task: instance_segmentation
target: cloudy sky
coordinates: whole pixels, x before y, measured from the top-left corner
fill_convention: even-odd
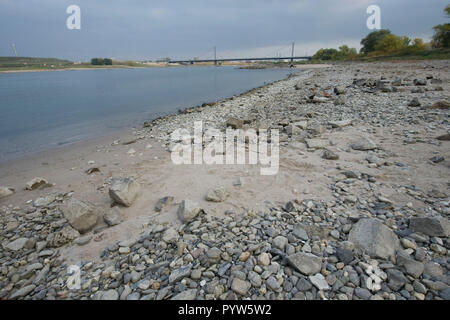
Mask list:
[[[366,8],[373,3],[381,7],[381,27],[390,29],[394,34],[425,38],[428,42],[433,34],[432,26],[449,21],[442,12],[448,1],[442,0],[209,0],[0,0],[0,56],[13,56],[12,45],[14,43],[20,56],[52,57],[83,61],[99,56],[120,59],[154,59],[163,57],[180,58],[211,58],[213,47],[217,46],[218,57],[263,57],[280,55],[290,55],[290,42],[295,41],[295,55],[310,55],[322,47],[337,47],[344,44],[360,49],[359,40],[370,32],[366,26],[367,15]],[[67,7],[74,4],[81,8],[81,30],[67,30]]]

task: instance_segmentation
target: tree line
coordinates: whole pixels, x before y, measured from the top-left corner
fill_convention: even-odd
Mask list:
[[[106,58],[94,58],[92,59],[91,60],[91,65],[112,65],[113,63],[112,59]]]
[[[358,54],[356,48],[349,48],[346,44],[337,49],[332,48],[324,49],[319,49],[313,56],[313,60],[353,60],[360,57],[367,56],[379,56],[393,54],[406,54],[438,48],[449,48],[450,42],[450,23],[445,24],[440,24],[434,27],[434,33],[431,43],[426,43],[420,38],[411,39],[406,36],[398,36],[394,34],[388,29],[383,29],[372,32],[360,41],[362,46]],[[449,19],[450,17],[450,5],[447,5],[444,11]]]

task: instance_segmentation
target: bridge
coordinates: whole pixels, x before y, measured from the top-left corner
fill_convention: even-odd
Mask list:
[[[280,60],[289,60],[292,62],[295,60],[310,60],[313,58],[310,56],[297,56],[293,57],[269,57],[247,58],[231,58],[213,59],[193,60],[195,59],[187,60],[171,60],[167,63],[189,63],[194,64],[192,63],[207,62],[214,62],[216,65],[218,62],[233,61],[259,61]]]
[[[187,64],[187,63],[192,64],[197,63],[214,62],[214,64],[221,62],[227,62],[250,61],[259,61],[282,60],[288,60],[292,62],[295,60],[310,60],[313,58],[310,56],[294,56],[294,51],[295,43],[293,42],[288,46],[291,47],[291,56],[282,56],[280,52],[278,52],[278,56],[274,57],[270,55],[265,57],[259,57],[237,58],[217,58],[217,51],[215,46],[213,49],[213,58],[196,58],[190,59],[170,60],[166,62],[170,63]]]

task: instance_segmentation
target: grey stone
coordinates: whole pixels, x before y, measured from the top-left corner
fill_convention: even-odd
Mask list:
[[[139,183],[132,178],[129,177],[125,178],[112,178],[109,190],[109,194],[112,200],[119,204],[123,205],[127,207],[131,206],[137,197],[140,191],[140,187]]]
[[[281,287],[279,283],[275,277],[271,276],[266,280],[266,284],[268,288],[274,291],[278,291],[282,288]]]
[[[424,264],[411,258],[408,254],[401,252],[400,251],[397,255],[397,265],[405,268],[406,273],[418,279],[423,272],[424,270]]]
[[[370,291],[366,289],[362,288],[356,288],[354,292],[355,295],[359,298],[364,300],[368,300],[371,299],[372,295]]]
[[[184,223],[190,222],[192,220],[202,211],[201,207],[195,202],[190,200],[183,200],[179,206],[177,213],[178,216],[180,220]]]
[[[44,187],[49,186],[49,183],[43,178],[41,178],[37,177],[26,183],[25,189],[28,190],[33,190]]]
[[[262,280],[260,276],[256,272],[252,271],[250,271],[247,276],[248,279],[252,285],[252,286],[260,288],[259,287],[261,286],[262,282]]]
[[[306,275],[311,275],[320,272],[322,265],[322,259],[312,254],[299,252],[299,253],[294,254],[287,257],[288,262],[300,272]]]
[[[312,287],[312,286],[311,282],[306,279],[302,278],[300,278],[297,283],[296,286],[296,288],[300,291],[304,292],[305,291],[309,291]]]
[[[219,189],[215,189],[208,191],[208,192],[205,197],[205,198],[207,201],[216,202],[222,202],[226,200],[229,195],[229,192],[223,188],[217,188]]]
[[[175,243],[178,241],[179,237],[179,233],[173,228],[168,228],[164,233],[162,237],[162,240],[167,243]]]
[[[9,299],[12,300],[18,299],[23,297],[27,295],[33,291],[36,287],[36,285],[32,284],[26,286],[21,288],[10,295]]]
[[[329,146],[330,144],[329,140],[323,139],[307,139],[306,142],[308,148],[315,149],[323,149]]]
[[[173,203],[174,199],[174,197],[170,196],[165,196],[167,197],[160,198],[157,202],[155,206],[155,211],[157,212],[161,212],[164,208],[169,206]]]
[[[439,295],[442,299],[446,300],[450,300],[450,287],[449,287],[445,289],[441,291],[440,291]]]
[[[119,299],[119,295],[117,291],[113,289],[111,289],[106,291],[102,294],[100,299],[103,300],[117,300]]]
[[[378,219],[367,218],[359,220],[353,227],[349,234],[349,241],[353,242],[355,246],[365,251],[369,255],[374,258],[378,258],[387,259],[395,255],[395,251],[399,246],[399,242],[398,238],[393,231],[386,226]]]
[[[446,237],[450,236],[450,222],[448,219],[441,217],[414,217],[410,219],[409,228],[415,232],[420,232],[429,236]]]
[[[354,255],[352,251],[352,250],[347,249],[338,247],[336,250],[336,254],[339,260],[343,262],[344,264],[348,264],[354,260]]]
[[[234,278],[231,287],[232,291],[245,297],[251,287],[251,283],[240,279],[238,278]]]
[[[105,213],[103,217],[106,223],[110,226],[114,226],[120,224],[122,221],[121,212],[119,207],[115,206],[106,213]]]
[[[173,270],[169,276],[169,283],[173,283],[178,281],[181,280],[181,279],[189,276],[191,271],[192,265],[193,264],[190,264],[183,266],[175,270]]]
[[[323,155],[322,153],[322,158],[328,160],[337,160],[339,159],[339,155],[334,152],[330,150],[324,150]]]
[[[65,217],[73,228],[82,233],[90,230],[97,222],[98,216],[92,207],[74,198],[70,198],[66,203],[61,209]]]
[[[317,289],[322,290],[330,290],[330,288],[325,278],[322,274],[318,273],[319,274],[309,276],[309,279],[311,282]]]
[[[18,251],[24,248],[27,244],[28,242],[29,244],[31,240],[27,238],[19,238],[9,243],[4,247],[7,249],[13,251]]]
[[[306,241],[309,239],[308,235],[306,231],[301,225],[297,224],[298,225],[295,225],[293,230],[292,232],[294,235],[295,236],[300,239]]]
[[[388,276],[388,281],[389,279],[388,285],[391,289],[395,291],[399,291],[407,282],[407,279],[401,271],[394,269],[388,269],[386,272]]]
[[[282,236],[278,236],[273,239],[272,243],[274,247],[280,249],[282,251],[284,251],[286,246],[288,243],[288,239],[286,237]]]
[[[236,118],[229,118],[226,122],[226,127],[231,127],[233,129],[242,129],[243,125],[244,125],[244,121]]]
[[[376,144],[371,140],[367,138],[362,138],[352,143],[350,146],[352,149],[362,151],[372,150],[377,148]]]
[[[69,225],[68,225],[63,228],[63,229],[56,233],[50,234],[47,238],[48,246],[53,247],[59,247],[68,243],[76,239],[80,236],[80,233]]]
[[[8,187],[0,186],[0,198],[3,198],[11,195],[14,194],[15,190],[12,188]]]

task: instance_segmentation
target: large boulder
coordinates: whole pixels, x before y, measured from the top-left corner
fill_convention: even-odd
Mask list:
[[[361,138],[358,140],[353,142],[350,146],[352,149],[362,151],[372,150],[377,148],[376,144],[371,140],[367,138]]]
[[[359,220],[353,227],[350,232],[348,240],[355,244],[356,247],[361,249],[373,258],[378,258],[387,259],[394,256],[397,248],[399,247],[399,242],[398,238],[393,231],[386,226],[378,219],[367,218]]]
[[[205,197],[205,198],[207,201],[216,202],[222,202],[226,200],[229,195],[229,193],[226,189],[222,188],[216,188],[218,189],[213,189],[209,191],[208,192]]]
[[[134,201],[138,195],[140,190],[140,186],[138,182],[136,182],[133,178],[127,177],[129,178],[113,178],[110,185],[109,194],[112,199],[117,203],[123,205],[127,207],[131,206]]]
[[[410,219],[409,226],[412,231],[416,232],[420,232],[429,236],[446,237],[450,236],[450,222],[448,219],[441,217],[414,217]]]
[[[0,186],[0,199],[8,196],[14,194],[15,190],[13,188]]]
[[[179,206],[178,211],[177,213],[180,220],[184,223],[186,223],[194,219],[202,210],[200,206],[195,202],[190,200],[183,200]]]
[[[300,272],[306,275],[312,275],[316,274],[320,272],[322,267],[322,259],[312,254],[299,252],[295,254],[289,255],[286,260],[295,268]]]
[[[65,217],[73,228],[82,233],[90,230],[94,226],[96,225],[98,217],[97,213],[88,205],[72,197],[61,209]]]
[[[330,144],[329,140],[325,139],[308,139],[307,138],[306,143],[309,149],[322,149],[328,147]]]
[[[48,181],[43,178],[37,177],[35,178],[34,178],[28,182],[27,183],[25,187],[26,190],[33,190],[50,186],[52,185],[48,183]]]
[[[110,226],[114,226],[119,224],[123,221],[121,215],[121,213],[119,207],[116,206],[112,208],[107,212],[105,213],[103,217],[105,222]]]

